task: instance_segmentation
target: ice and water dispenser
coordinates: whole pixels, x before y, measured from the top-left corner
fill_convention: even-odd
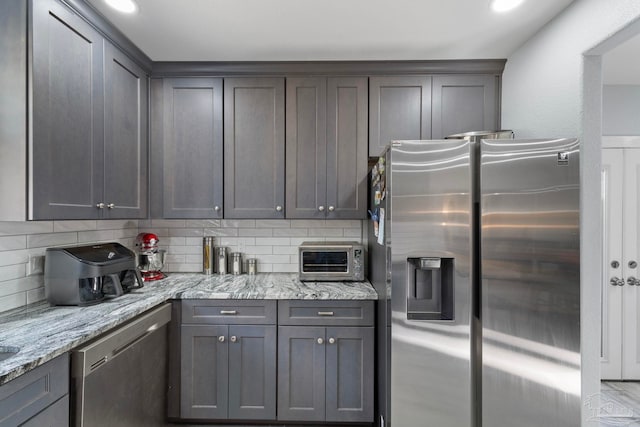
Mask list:
[[[454,258],[417,257],[419,258],[407,258],[407,319],[412,320],[454,320]]]

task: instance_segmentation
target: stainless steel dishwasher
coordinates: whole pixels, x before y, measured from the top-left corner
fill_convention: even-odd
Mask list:
[[[171,318],[171,306],[167,303],[140,316],[111,332],[72,352],[72,373],[74,388],[73,392],[72,425],[86,427],[117,426],[122,427],[165,426],[167,370],[167,325]]]

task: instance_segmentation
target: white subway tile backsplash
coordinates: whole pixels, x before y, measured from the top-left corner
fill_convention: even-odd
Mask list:
[[[0,282],[5,281],[21,278],[26,276],[26,264],[15,264],[17,265],[12,265],[0,267]]]
[[[285,263],[290,263],[290,256],[288,255],[259,255],[255,257],[257,258],[259,263],[268,263],[273,264],[280,263],[284,264]]]
[[[97,220],[97,230],[106,229],[137,229],[139,227],[138,220]]]
[[[292,255],[297,254],[298,252],[298,247],[296,246],[274,246],[273,249],[273,254]]]
[[[242,252],[245,258],[258,258],[258,272],[298,272],[298,246],[305,241],[362,241],[362,228],[367,223],[357,220],[279,220],[121,220],[22,222],[0,222],[0,312],[45,299],[42,275],[25,276],[29,256],[44,256],[46,247],[112,241],[117,241],[134,250],[134,237],[140,232],[151,232],[159,235],[161,247],[168,250],[164,272],[189,272],[198,273],[202,271],[202,236],[214,236],[214,246],[227,246],[230,252]]]
[[[215,219],[211,219],[209,220],[187,220],[186,223],[186,227],[189,228],[219,228],[220,226],[221,220]]]
[[[275,219],[277,220],[255,220],[255,228],[289,228],[291,225],[291,220]]]
[[[221,227],[226,228],[255,228],[256,226],[256,220],[235,220],[223,219],[221,222]]]
[[[155,228],[183,228],[187,225],[185,220],[169,220],[157,219],[153,219],[151,222],[152,227]]]
[[[279,247],[277,246],[245,246],[244,250],[246,254],[255,255],[265,255],[270,254],[268,255],[275,253],[274,249]]]
[[[15,250],[13,251],[4,251],[0,252],[0,266],[5,266],[19,264],[27,264],[29,255],[28,250]]]
[[[204,231],[204,235],[207,236],[221,237],[230,236],[238,236],[238,229],[236,228],[206,228]]]
[[[273,230],[269,228],[238,228],[238,236],[243,237],[271,237],[273,234]]]
[[[26,292],[20,292],[14,294],[8,295],[0,298],[0,311],[5,311],[9,310],[26,305],[27,301]]]
[[[273,271],[282,272],[289,272],[291,273],[298,272],[298,264],[280,264],[274,263],[273,266]]]
[[[201,228],[169,228],[169,237],[204,237],[204,230]]]
[[[0,235],[18,235],[33,234],[50,233],[54,231],[53,226],[53,221],[41,221],[19,222],[12,222],[0,221]]]
[[[335,237],[343,237],[343,228],[310,228],[309,231],[309,236]]]
[[[43,287],[44,283],[42,274],[37,276],[21,277],[21,278],[5,281],[1,283],[0,288],[0,297],[6,296],[20,292],[25,292],[42,287]]]
[[[77,233],[77,241],[82,244],[96,242],[102,242],[111,241],[115,239],[114,230],[97,230],[93,231],[81,231]],[[50,244],[46,246],[51,246]]]
[[[0,237],[0,251],[14,250],[18,249],[22,249],[26,248],[26,236],[22,235],[16,236],[6,236]]]
[[[344,237],[352,237],[358,239],[362,238],[362,230],[359,228],[346,228],[342,231],[344,232]]]
[[[60,232],[85,231],[97,229],[97,221],[93,220],[79,220],[75,221],[53,221],[53,231],[57,233]]]
[[[33,289],[26,292],[26,304],[31,304],[36,302],[43,301],[45,298],[45,291],[44,287],[38,287],[40,288]]]
[[[78,236],[80,233],[69,232],[65,233],[34,234],[27,235],[27,248],[60,246],[65,245],[71,245],[78,242]]]
[[[304,228],[274,228],[273,231],[273,237],[301,237],[308,236],[308,229]]]
[[[325,220],[291,220],[291,228],[311,228],[324,227],[326,222]]]
[[[255,239],[255,242],[256,246],[268,245],[271,246],[287,246],[291,244],[291,240],[288,238],[278,238],[270,237],[266,238],[260,237]]]

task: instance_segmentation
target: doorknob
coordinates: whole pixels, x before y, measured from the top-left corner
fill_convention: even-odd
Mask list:
[[[619,278],[615,276],[610,279],[610,284],[613,286],[624,286],[624,279]]]

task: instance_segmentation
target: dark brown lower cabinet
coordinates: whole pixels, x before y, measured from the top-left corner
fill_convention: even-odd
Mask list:
[[[186,419],[226,419],[247,420],[251,419],[272,420],[276,418],[276,327],[260,325],[181,325],[181,378],[180,417]]]

